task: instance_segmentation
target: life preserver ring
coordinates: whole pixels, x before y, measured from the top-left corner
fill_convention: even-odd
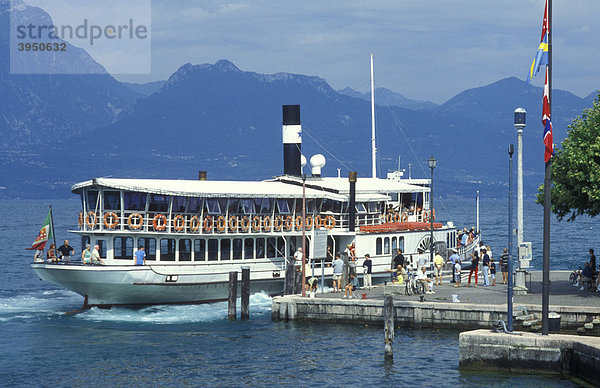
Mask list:
[[[165,215],[161,214],[156,214],[153,220],[153,226],[154,230],[159,231],[161,231],[165,229],[167,224],[167,219]]]
[[[271,220],[270,216],[265,216],[263,219],[263,229],[266,231],[270,231],[271,227]]]
[[[291,215],[288,215],[285,219],[285,229],[288,231],[292,230],[293,226],[293,220]]]
[[[119,222],[117,214],[113,212],[109,212],[104,215],[103,219],[103,223],[106,228],[111,229],[115,229]],[[109,219],[112,219],[112,222],[109,222]]]
[[[129,215],[127,222],[129,228],[133,230],[140,230],[144,223],[144,219],[143,216],[139,213],[133,213]],[[136,223],[133,222],[133,221],[135,219],[140,221]]]
[[[303,226],[303,220],[301,216],[297,216],[295,220],[295,224],[296,230],[302,230]]]
[[[230,232],[234,232],[237,231],[238,225],[238,220],[236,216],[231,216],[230,215],[228,224],[229,230]]]
[[[311,216],[307,216],[305,220],[305,229],[307,230],[311,230],[313,226],[313,220]]]
[[[402,222],[406,222],[408,219],[408,212],[406,211],[404,211],[401,216],[401,220]]]
[[[430,220],[429,216],[429,212],[425,211],[423,211],[422,214],[423,222],[429,222]]]
[[[179,232],[183,230],[185,226],[185,220],[184,216],[180,215],[178,215],[174,217],[173,222],[173,227],[175,231]]]
[[[283,222],[282,217],[278,215],[278,216],[275,217],[273,225],[275,230],[277,231],[281,231]]]
[[[260,216],[257,216],[257,215],[252,218],[252,231],[255,232],[259,232],[261,227],[261,220]]]
[[[217,223],[216,227],[219,232],[223,232],[225,230],[226,222],[224,216],[219,216],[217,219]]]
[[[189,223],[190,231],[195,232],[196,232],[199,230],[200,226],[200,220],[198,216],[194,216],[190,219]]]
[[[250,221],[248,217],[247,216],[243,216],[240,223],[240,227],[243,232],[247,232],[249,228],[250,224]]]
[[[95,212],[89,211],[86,216],[86,224],[88,227],[93,229],[96,226],[97,222],[97,217]]]
[[[204,217],[203,228],[204,232],[211,232],[213,227],[213,220],[212,216],[206,216]]]
[[[323,219],[322,218],[320,215],[316,215],[314,221],[314,226],[316,229],[320,229],[322,226]]]
[[[83,213],[84,212],[80,211],[78,219],[78,227],[81,229],[83,225],[84,220]]]
[[[331,230],[332,229],[335,227],[335,220],[333,216],[327,216],[324,221],[324,225],[326,228]]]

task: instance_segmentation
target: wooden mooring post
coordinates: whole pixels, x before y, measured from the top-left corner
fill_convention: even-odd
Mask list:
[[[393,297],[389,295],[384,297],[384,307],[383,309],[385,326],[384,327],[385,356],[385,360],[393,360],[393,350],[394,328],[394,316]]]
[[[237,287],[237,271],[231,271],[229,273],[228,296],[228,316],[229,320],[236,321],[236,309]]]
[[[245,320],[249,319],[249,308],[250,286],[250,266],[241,266],[242,273],[241,296],[241,320]]]

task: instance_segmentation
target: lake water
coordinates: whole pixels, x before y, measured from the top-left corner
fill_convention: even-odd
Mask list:
[[[263,294],[251,295],[251,321],[227,321],[227,303],[187,306],[157,306],[138,309],[116,308],[109,310],[93,309],[70,317],[63,313],[81,307],[83,297],[38,280],[29,267],[33,253],[23,249],[31,244],[46,214],[48,202],[34,200],[1,200],[0,205],[0,256],[4,265],[0,278],[0,378],[3,386],[157,386],[176,385],[199,386],[267,386],[274,385],[293,386],[391,385],[450,386],[575,386],[574,381],[540,376],[458,372],[458,331],[397,329],[394,347],[394,363],[383,362],[383,330],[379,327],[333,324],[270,322],[271,299]],[[597,221],[586,218],[571,224],[553,222],[552,269],[566,269],[582,263],[592,241],[597,241]],[[506,243],[506,201],[481,199],[481,227],[485,241],[498,253]],[[460,227],[475,225],[475,200],[453,200],[437,201],[438,218],[451,219]],[[534,241],[534,267],[541,268],[541,206],[527,202],[525,218],[525,240]],[[53,201],[57,241],[68,238],[67,229],[74,227],[79,209],[79,200]],[[72,245],[78,249],[78,239],[71,235]]]

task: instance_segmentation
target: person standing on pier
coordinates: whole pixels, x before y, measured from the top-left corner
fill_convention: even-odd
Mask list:
[[[450,256],[448,259],[448,260],[452,265],[452,271],[454,271],[454,267],[457,261],[460,261],[460,258],[455,249],[451,249],[452,254]],[[456,277],[452,276],[451,283],[455,283],[455,278]]]
[[[482,248],[481,253],[482,251],[482,269],[484,280],[484,284],[482,284],[486,287],[490,285],[489,280],[490,259],[489,255],[487,254],[487,250],[486,248]]]
[[[471,261],[471,267],[469,272],[468,281],[468,286],[472,285],[471,284],[471,277],[474,273],[475,281],[475,287],[477,287],[478,281],[478,271],[479,257],[477,251],[474,251],[472,255],[473,255],[473,257]]]
[[[439,252],[436,252],[436,254],[434,258],[434,268],[435,284],[437,285],[441,285],[442,283],[442,270],[444,262],[444,260],[442,256],[441,256]]]
[[[508,262],[509,258],[508,249],[504,248],[503,252],[500,258],[500,263],[502,275],[502,284],[507,284],[508,282]]]
[[[340,292],[341,290],[341,283],[343,272],[344,263],[340,256],[338,252],[335,259],[332,264],[333,268],[333,292]]]
[[[363,266],[364,270],[363,287],[370,290],[372,286],[372,261],[369,254],[365,254],[365,259],[362,266]]]
[[[453,267],[454,279],[455,284],[454,287],[460,287],[461,281],[461,263],[460,258],[457,260],[456,260]]]

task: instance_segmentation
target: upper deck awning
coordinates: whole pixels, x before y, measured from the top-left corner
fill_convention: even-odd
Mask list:
[[[98,187],[105,189],[110,189],[143,192],[154,194],[193,197],[260,198],[302,198],[302,186],[294,184],[276,181],[236,181],[184,180],[136,179],[98,178],[73,185],[71,191],[78,194],[82,189]],[[340,194],[326,190],[306,187],[306,198],[310,199],[317,198],[325,198],[344,202],[348,200],[348,193]],[[374,193],[357,193],[356,200],[361,202],[376,201],[384,201],[390,198],[386,195]]]
[[[429,181],[422,179],[412,181],[419,184],[412,184],[406,181],[402,181],[389,179],[371,178],[358,178],[356,184],[356,190],[357,198],[362,195],[394,193],[417,193],[430,192],[430,187],[422,185]],[[349,195],[349,183],[348,178],[322,177],[324,178],[307,178],[306,184],[312,188],[320,187],[326,190],[332,191],[345,196]],[[298,177],[288,176],[274,178],[274,181],[293,182],[301,185],[302,179]]]

